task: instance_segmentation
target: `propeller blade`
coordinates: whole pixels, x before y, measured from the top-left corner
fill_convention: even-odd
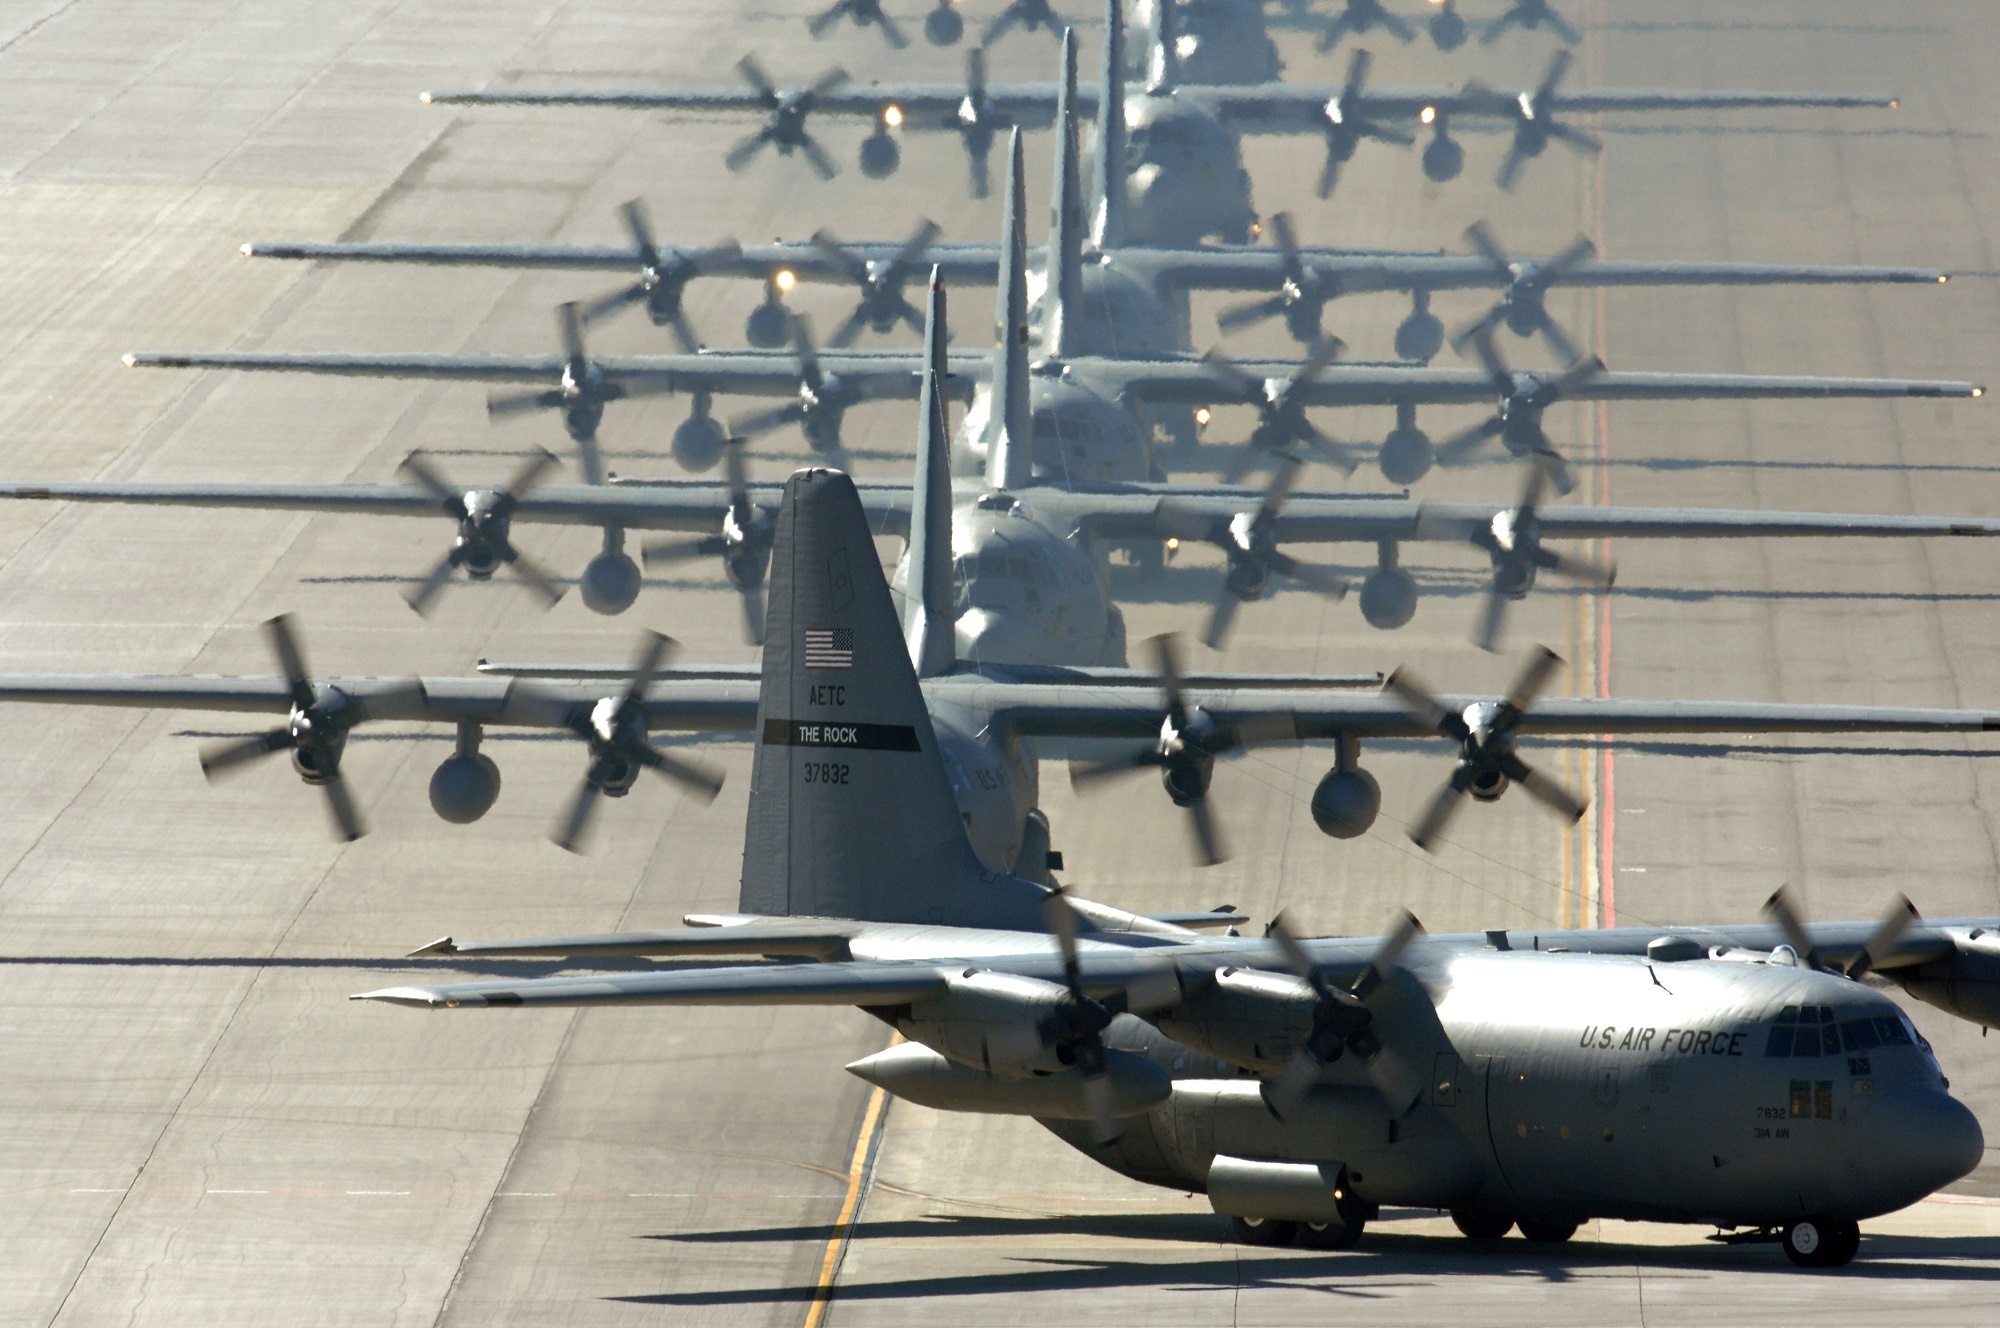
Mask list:
[[[729,433],[741,437],[756,437],[802,419],[804,412],[802,404],[796,402],[732,419],[729,423]]]
[[[1190,826],[1202,866],[1218,865],[1229,857],[1207,796],[1195,799],[1187,805]]]
[[[1596,256],[1596,246],[1587,235],[1579,235],[1565,250],[1546,262],[1538,265],[1538,274],[1544,286],[1551,285],[1568,275],[1574,268]]]
[[[1384,682],[1384,689],[1395,695],[1418,722],[1448,738],[1462,742],[1469,733],[1464,724],[1463,717],[1449,707],[1433,693],[1408,668],[1396,668]]]
[[[823,228],[814,232],[809,242],[851,281],[863,285],[867,283],[870,275],[867,263],[849,250],[827,229]]]
[[[845,85],[850,79],[850,75],[842,68],[837,66],[830,69],[805,90],[800,99],[800,105],[807,105]]]
[[[1489,653],[1498,653],[1499,642],[1510,597],[1500,591],[1497,577],[1489,583],[1479,622],[1475,630],[1474,639],[1479,648]]]
[[[336,768],[327,773],[320,784],[327,797],[329,809],[341,836],[348,842],[356,841],[365,834],[365,827],[346,783]]]
[[[1579,30],[1553,8],[1544,6],[1542,20],[1568,45],[1579,45],[1583,39]]]
[[[1077,940],[1080,926],[1065,889],[1056,886],[1046,897],[1043,904],[1046,926],[1056,942],[1063,969],[1065,983],[1072,998],[1080,1001],[1084,996]]]
[[[315,700],[302,650],[297,640],[292,615],[279,614],[266,621],[263,627],[271,647],[279,662],[281,674],[287,681],[294,705],[301,709],[309,708]]]
[[[1213,606],[1203,632],[1203,641],[1210,649],[1221,650],[1232,628],[1234,620],[1243,601],[1232,591],[1226,587]]]
[[[1574,53],[1566,49],[1557,49],[1542,79],[1534,91],[1533,98],[1538,104],[1551,94],[1565,77],[1574,60]]]
[[[649,268],[657,267],[661,256],[655,240],[648,209],[643,199],[634,198],[619,206],[619,214],[633,242],[638,258],[643,265]]]
[[[1218,329],[1224,332],[1231,332],[1281,314],[1285,311],[1288,302],[1286,296],[1280,294],[1227,308],[1219,313],[1216,320]]]
[[[425,454],[419,450],[408,454],[398,468],[424,488],[454,515],[464,517],[463,494],[457,490],[433,467]]]
[[[1501,248],[1484,220],[1477,220],[1464,231],[1463,237],[1488,263],[1503,281],[1511,283],[1515,275],[1509,256]]]
[[[1602,138],[1561,121],[1547,120],[1544,125],[1549,134],[1580,153],[1589,154],[1602,153],[1604,146]]]
[[[1524,712],[1529,709],[1564,662],[1562,658],[1546,647],[1538,645],[1532,653],[1504,699],[1517,712]]]
[[[1529,795],[1572,822],[1580,820],[1588,809],[1588,800],[1572,792],[1558,782],[1543,775],[1514,754],[1503,763],[1504,772]]]
[[[649,631],[642,634],[640,647],[634,661],[632,673],[620,707],[628,707],[642,702],[660,667],[679,653],[679,642],[656,631]]]
[[[296,746],[294,736],[288,726],[247,738],[207,744],[199,752],[199,763],[206,778],[212,781],[258,759]]]
[[[509,568],[539,594],[550,608],[563,597],[564,590],[534,561],[510,544],[500,551],[503,560]]]
[[[1464,792],[1474,777],[1474,772],[1470,766],[1460,766],[1434,796],[1417,825],[1409,831],[1409,837],[1415,845],[1428,851],[1433,841],[1441,834],[1462,802]]]
[[[645,302],[650,294],[644,282],[635,282],[584,304],[581,317],[586,324],[596,322],[628,305]]]
[[[868,319],[866,305],[858,305],[844,321],[829,341],[829,345],[835,348],[846,348],[857,338]]]
[[[1557,322],[1544,314],[1537,329],[1539,333],[1564,364],[1577,364],[1582,358],[1582,353]]]
[[[534,391],[505,393],[496,392],[488,395],[487,408],[490,417],[502,417],[530,412],[535,410],[560,408],[564,404],[563,395],[559,390],[538,390]]]
[[[587,359],[580,305],[571,300],[558,306],[556,312],[559,340],[564,357],[573,364],[579,364]]]
[[[765,642],[766,632],[766,602],[762,587],[749,586],[739,589],[747,644],[762,646]]]
[[[738,141],[724,157],[725,167],[732,172],[740,172],[769,141],[767,130],[760,128],[751,132]]]
[[[839,168],[817,139],[801,133],[800,147],[810,165],[823,180],[832,180],[839,172]]]
[[[1792,893],[1788,886],[1781,886],[1765,903],[1762,911],[1780,930],[1786,941],[1804,964],[1817,968],[1815,947],[1794,904]]]
[[[1202,361],[1221,382],[1222,386],[1233,393],[1243,402],[1262,401],[1264,392],[1264,382],[1243,369],[1218,348],[1212,347],[1202,355]]]
[[[1315,189],[1316,196],[1321,199],[1329,199],[1336,186],[1342,162],[1330,141],[1327,152]]]
[[[1543,392],[1559,397],[1567,395],[1598,377],[1607,370],[1603,359],[1593,356],[1572,365],[1544,386]]]
[[[1891,956],[1904,935],[1922,918],[1908,897],[1898,893],[1864,944],[1862,951],[1845,969],[1845,976],[1853,980],[1858,980]]]
[[[1403,17],[1383,9],[1378,16],[1377,22],[1400,40],[1406,43],[1413,41],[1416,35],[1415,29]]]
[[[1314,565],[1299,562],[1288,555],[1274,551],[1267,558],[1272,570],[1296,582],[1306,589],[1338,599],[1344,598],[1351,588],[1347,580],[1331,570]]]
[[[833,5],[808,20],[808,33],[816,39],[823,37],[826,32],[841,16],[847,9],[846,0],[838,0]]]
[[[1104,761],[1087,763],[1075,761],[1069,762],[1069,771],[1072,788],[1080,792],[1103,781],[1133,774],[1162,763],[1159,753],[1153,746],[1136,749],[1127,756]]]
[[[777,100],[777,89],[753,55],[747,54],[737,62],[735,67],[741,76],[762,96],[773,103]]]
[[[1526,151],[1525,144],[1521,131],[1517,131],[1510,143],[1509,149],[1496,176],[1496,184],[1504,191],[1511,191],[1518,179],[1521,169],[1531,154]]]
[[[1435,463],[1448,466],[1460,463],[1486,441],[1500,434],[1504,430],[1505,424],[1497,414],[1453,435],[1436,446],[1433,454]]]
[[[667,754],[647,743],[642,743],[635,752],[641,763],[706,802],[712,802],[722,789],[725,779],[723,773],[705,763],[693,761]]]
[[[927,218],[921,221],[892,260],[888,269],[891,279],[899,278],[914,270],[940,234],[942,227]]]
[[[1545,551],[1548,569],[1559,575],[1599,589],[1607,589],[1615,584],[1616,566],[1612,562]]]
[[[894,49],[900,50],[908,48],[909,42],[907,37],[886,12],[879,13],[875,21],[882,31],[885,38]]]
[[[579,845],[594,811],[600,791],[596,783],[587,777],[580,785],[567,811],[551,831],[551,840],[567,852],[580,853]]]
[[[1184,728],[1189,720],[1184,693],[1184,674],[1180,664],[1179,638],[1177,633],[1163,633],[1150,638],[1160,676],[1160,685],[1166,701],[1168,717],[1176,729]]]
[[[456,564],[451,554],[446,554],[427,574],[422,582],[404,597],[410,608],[421,616],[426,616],[430,606],[449,581],[456,568]]]
[[[1411,943],[1426,931],[1423,924],[1406,908],[1401,913],[1396,926],[1385,936],[1370,960],[1369,968],[1355,980],[1349,990],[1351,994],[1364,1001],[1395,970]]]
[[[542,482],[549,472],[559,467],[561,462],[554,454],[546,449],[538,448],[526,458],[505,486],[504,491],[508,496],[517,499],[524,495]]]

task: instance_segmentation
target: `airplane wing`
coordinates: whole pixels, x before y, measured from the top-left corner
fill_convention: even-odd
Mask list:
[[[772,92],[782,102],[808,90],[777,88],[768,93],[746,85],[742,88],[612,89],[538,89],[502,88],[473,91],[426,91],[419,98],[426,104],[565,106],[703,112],[772,112]],[[969,93],[966,83],[871,82],[812,92],[808,113],[880,120],[891,107],[901,111],[903,128],[952,128]],[[997,112],[1024,129],[1044,128],[1053,123],[1058,86],[1053,82],[985,84],[984,99],[988,113]],[[1075,97],[1080,117],[1095,114],[1096,88],[1080,86]]]
[[[1546,284],[1588,287],[1827,284],[1935,284],[1945,281],[1947,274],[1935,268],[1673,261],[1655,262],[1608,260],[1580,262]],[[1329,283],[1336,292],[1491,289],[1507,286],[1509,279],[1483,258],[1445,254],[1387,254],[1300,249],[1299,257],[1312,281]],[[1118,265],[1146,273],[1158,284],[1186,289],[1245,291],[1276,288],[1287,278],[1287,256],[1270,248],[1208,249],[1190,247],[1178,249],[1129,249],[1118,252]],[[990,266],[976,280],[991,280]]]
[[[1807,376],[1606,371],[1559,391],[1564,400],[1611,400],[1818,398],[1971,398],[1983,395],[1984,386],[1969,381]],[[1306,405],[1324,407],[1413,404],[1461,404],[1493,401],[1499,390],[1494,377],[1480,370],[1336,362],[1299,391]],[[1069,362],[1071,372],[1124,399],[1209,404],[1236,399],[1236,394],[1212,368],[1197,360],[1140,361],[1080,357]],[[1298,361],[1238,361],[1238,368],[1253,378],[1283,383],[1299,372]],[[1516,396],[1526,397],[1557,376],[1514,371],[1510,375]]]
[[[500,383],[560,383],[569,364],[563,357],[438,353],[390,353],[128,352],[123,361],[130,367],[217,369]],[[609,383],[649,394],[702,392],[773,397],[797,396],[803,370],[790,352],[733,351],[649,356],[593,357],[590,363]],[[916,399],[923,366],[919,355],[899,352],[841,351],[818,354],[820,373],[840,380],[855,399]],[[987,371],[989,356],[959,352],[950,360],[951,385],[962,399],[972,391],[971,376]]]
[[[245,257],[430,265],[624,272],[638,270],[645,262],[631,245],[449,244],[386,242],[257,242],[242,245]],[[764,279],[784,270],[805,281],[849,283],[853,280],[850,270],[809,242],[743,246],[734,258],[702,252],[702,275]],[[948,284],[992,284],[999,267],[997,245],[939,243],[904,261],[913,272],[938,269]],[[861,262],[886,264],[903,257],[901,243],[843,242],[842,249]],[[661,248],[657,259],[668,268],[685,256],[681,249]]]
[[[502,677],[440,677],[436,678],[328,677],[309,680],[318,694],[333,689],[365,705],[370,721],[440,723],[471,721],[497,726],[562,727],[570,710],[587,710],[605,695],[605,687],[579,682],[539,684],[531,695],[519,693]],[[284,715],[294,704],[292,689],[284,677],[172,675],[0,675],[0,702]],[[705,676],[656,677],[643,702],[649,728],[660,732],[749,732],[754,731],[759,679]]]
[[[391,987],[349,997],[423,1008],[620,1005],[809,1005],[894,1006],[942,994],[948,986],[945,970],[935,963],[842,962],[696,968],[639,974],[473,982],[427,987]]]
[[[1983,732],[2000,730],[2000,710],[1975,710],[1738,702],[1657,701],[1551,697],[1541,700],[1519,721],[1518,732],[1551,735],[1623,734],[1824,733],[1841,734]],[[1260,742],[1283,742],[1288,728],[1294,741],[1326,741],[1341,738],[1436,737],[1435,728],[1415,717],[1397,697],[1385,693],[1313,692],[1188,688],[1184,696],[1224,728],[1246,728],[1265,735]],[[1158,740],[1164,704],[1157,689],[1135,688],[1121,693],[1107,687],[981,684],[980,701],[991,708],[993,724],[1022,737]],[[1439,698],[1455,713],[1495,698],[1468,695]]]
[[[1442,117],[1480,116],[1514,118],[1520,114],[1523,98],[1534,98],[1538,112],[1562,111],[1574,113],[1801,108],[1836,109],[1895,109],[1899,99],[1885,94],[1746,91],[1696,91],[1653,89],[1599,89],[1578,92],[1497,90],[1474,83],[1457,88],[1378,87],[1347,98],[1346,113],[1370,120],[1416,120],[1427,111]],[[1242,128],[1263,131],[1320,132],[1323,110],[1347,91],[1341,86],[1269,83],[1252,85],[1184,85],[1174,90],[1174,97],[1198,103]]]

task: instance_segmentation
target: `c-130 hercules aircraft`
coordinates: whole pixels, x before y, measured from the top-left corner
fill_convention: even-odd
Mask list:
[[[857,1006],[909,1039],[848,1068],[900,1097],[941,1109],[1030,1116],[1099,1163],[1146,1183],[1203,1192],[1248,1242],[1351,1246],[1382,1204],[1447,1209],[1468,1236],[1561,1241],[1593,1215],[1717,1225],[1739,1240],[1774,1239],[1802,1266],[1838,1266],[1859,1249],[1859,1221],[1909,1204],[1967,1173],[1981,1157],[1983,1133],[1897,1006],[1857,980],[1872,971],[1958,1016],[2000,1026],[2000,919],[1923,924],[1904,900],[1880,923],[1804,925],[1781,897],[1774,926],[1427,937],[1409,915],[1386,939],[1296,940],[1280,919],[1268,939],[1214,938],[984,867],[968,843],[856,492],[844,474],[813,470],[792,477],[779,508],[774,585],[738,915],[692,917],[684,930],[487,943],[433,942],[419,954],[572,959],[760,956],[785,962],[384,988],[355,998],[434,1009],[609,1005],[813,1004]]]

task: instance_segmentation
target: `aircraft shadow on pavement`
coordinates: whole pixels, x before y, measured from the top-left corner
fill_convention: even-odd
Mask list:
[[[1791,1267],[1775,1245],[1726,1247],[1714,1245],[1659,1246],[1598,1242],[1539,1247],[1517,1239],[1473,1243],[1461,1237],[1405,1234],[1377,1228],[1354,1250],[1229,1253],[1206,1259],[1151,1260],[1008,1258],[1017,1270],[889,1281],[837,1283],[832,1299],[885,1301],[1126,1288],[1191,1292],[1269,1289],[1316,1292],[1333,1297],[1376,1299],[1399,1290],[1430,1287],[1449,1275],[1528,1278],[1551,1285],[1638,1269],[1649,1277],[1698,1276],[1722,1271],[1883,1281],[2000,1282],[2000,1266],[1967,1261],[2000,1261],[2000,1237],[1865,1236],[1860,1259],[1836,1273],[1803,1273]],[[1221,1220],[1200,1213],[1024,1218],[983,1217],[858,1223],[852,1228],[850,1254],[870,1239],[908,1239],[929,1236],[998,1239],[1078,1234],[1217,1245]],[[619,1302],[680,1307],[808,1303],[827,1294],[814,1285],[610,1297]],[[831,1234],[830,1227],[782,1227],[652,1238],[702,1242],[820,1240]]]

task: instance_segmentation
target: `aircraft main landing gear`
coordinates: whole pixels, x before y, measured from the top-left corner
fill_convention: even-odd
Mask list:
[[[1291,1244],[1299,1235],[1299,1223],[1274,1219],[1249,1218],[1237,1216],[1230,1219],[1232,1228],[1239,1241],[1247,1245],[1275,1247]]]

